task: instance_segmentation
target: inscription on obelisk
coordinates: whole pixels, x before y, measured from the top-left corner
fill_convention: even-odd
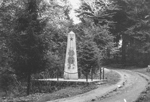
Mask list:
[[[76,40],[75,33],[71,31],[68,35],[67,40],[67,44],[66,57],[65,62],[64,77],[66,79],[78,79],[78,73],[77,60],[76,45]]]

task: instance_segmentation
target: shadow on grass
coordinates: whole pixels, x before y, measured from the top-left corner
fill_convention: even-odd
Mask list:
[[[74,84],[69,85],[66,87],[61,87],[63,88],[56,90],[58,91],[54,91],[50,93],[37,93],[24,97],[22,97],[22,101],[23,99],[27,99],[30,100],[26,102],[44,102],[52,100],[56,100],[57,99],[71,97],[81,94],[88,92],[97,88],[103,85],[109,84],[108,85],[116,84],[120,79],[120,75],[117,73],[113,71],[111,71],[106,73],[105,74],[105,78],[108,79],[103,82],[106,84],[100,84],[100,85],[96,83],[84,84],[86,83],[82,84],[78,84],[74,85]]]

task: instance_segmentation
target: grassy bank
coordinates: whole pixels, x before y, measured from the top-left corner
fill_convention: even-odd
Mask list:
[[[105,79],[108,79],[106,80],[105,80],[103,84],[92,83],[90,84],[72,84],[57,90],[50,93],[38,93],[32,94],[28,96],[13,98],[14,99],[10,98],[5,99],[7,100],[8,99],[12,101],[10,102],[46,102],[46,101],[58,99],[63,98],[70,97],[80,94],[82,94],[97,88],[103,85],[109,85],[116,84],[120,79],[120,75],[117,73],[113,71],[112,71],[105,73]]]

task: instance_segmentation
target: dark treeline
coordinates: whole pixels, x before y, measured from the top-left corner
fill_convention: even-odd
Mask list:
[[[29,94],[32,79],[41,78],[59,77],[63,77],[63,71],[65,58],[66,48],[67,34],[71,31],[75,31],[77,38],[77,50],[79,73],[79,77],[85,76],[87,79],[89,75],[92,77],[99,69],[103,65],[116,64],[120,64],[124,66],[131,66],[146,67],[150,62],[150,0],[107,0],[110,2],[106,2],[103,0],[81,0],[81,6],[76,11],[81,22],[78,24],[74,24],[72,19],[70,18],[69,14],[72,7],[66,0],[62,0],[61,3],[54,1],[47,2],[43,0],[1,0],[0,5],[0,86],[4,86],[2,88],[8,95],[13,89],[13,93],[21,93],[21,90],[27,89],[27,94]]]

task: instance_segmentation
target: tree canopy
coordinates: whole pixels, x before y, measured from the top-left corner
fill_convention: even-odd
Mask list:
[[[78,24],[73,24],[73,19],[69,16],[71,7],[67,0],[60,0],[60,2],[53,0],[48,1],[44,0],[1,0],[0,5],[0,70],[0,74],[2,77],[6,77],[8,73],[10,77],[13,76],[18,80],[26,80],[28,89],[27,93],[29,94],[30,86],[30,82],[31,78],[34,78],[34,74],[46,75],[50,73],[50,77],[55,77],[54,73],[60,72],[59,76],[63,77],[64,62],[67,42],[67,34],[71,31],[75,32],[77,39],[77,53],[79,72],[87,77],[89,73],[95,73],[101,66],[105,65],[114,64],[131,65],[144,67],[150,64],[150,1],[148,0],[81,0],[81,6],[76,11],[81,22]]]

